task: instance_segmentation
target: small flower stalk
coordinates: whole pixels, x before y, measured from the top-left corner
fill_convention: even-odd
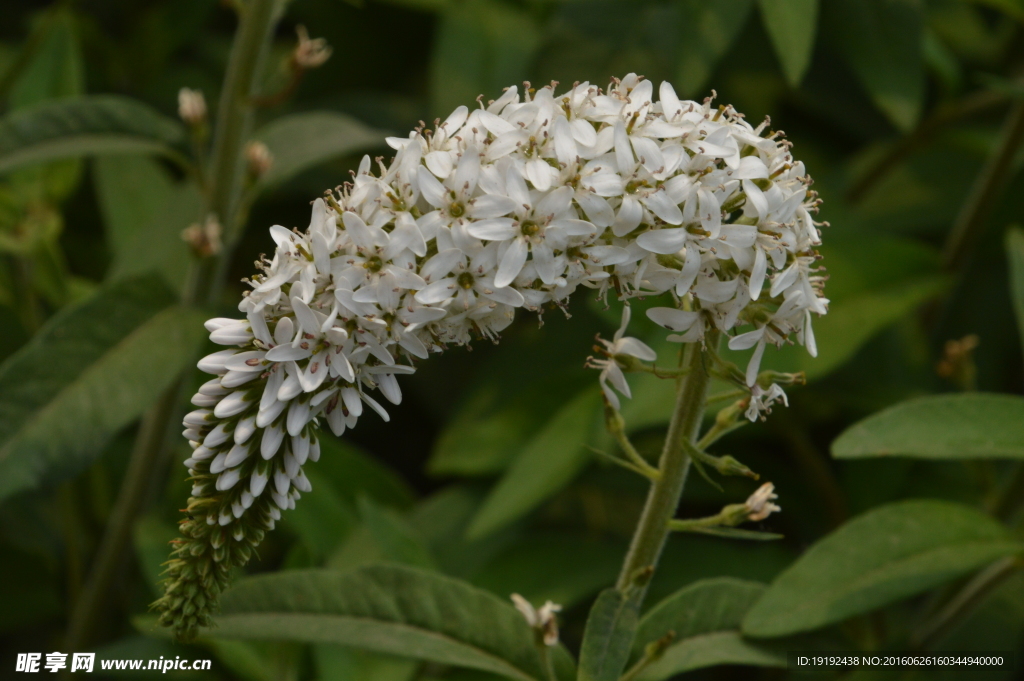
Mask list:
[[[194,486],[168,572],[166,595],[155,604],[179,638],[190,639],[207,624],[232,567],[245,565],[266,531],[311,488],[302,468],[319,457],[319,433],[325,426],[339,437],[367,412],[389,419],[383,403],[401,403],[399,378],[432,354],[479,339],[497,340],[518,312],[565,306],[571,294],[582,287],[622,301],[666,293],[672,304],[651,309],[647,317],[670,331],[669,341],[702,344],[706,336],[726,334],[733,349],[754,349],[740,384],[752,394],[743,408],[754,419],[785,397],[778,385],[758,382],[764,347],[795,341],[816,352],[811,319],[828,311],[815,249],[820,240],[816,198],[802,163],[792,157],[789,143],[765,122],[753,127],[731,107],[679,99],[669,83],[661,83],[656,100],[653,83],[632,74],[603,90],[584,82],[558,94],[554,87],[515,89],[473,111],[461,106],[442,122],[387,141],[397,154],[389,164],[364,158],[352,180],[313,202],[310,224],[304,231],[273,226],[274,256],[262,259],[239,306],[240,318],[207,321],[211,340],[225,348],[201,360],[198,367],[213,376],[195,395],[183,432],[194,450],[186,463]],[[656,359],[653,349],[625,334],[630,308],[611,342],[602,340],[589,365],[599,369],[602,389],[611,408],[630,393],[624,374]],[[324,45],[302,38],[296,56],[307,69],[326,58]],[[534,613],[554,628],[554,605]],[[254,171],[272,160],[254,153],[248,159]]]
[[[698,519],[670,520],[669,529],[675,531],[700,533],[742,539],[780,539],[779,535],[732,529],[744,523],[764,521],[771,513],[782,511],[781,507],[772,502],[779,497],[774,492],[774,483],[768,482],[759,487],[743,504],[731,504],[726,506],[716,515]]]

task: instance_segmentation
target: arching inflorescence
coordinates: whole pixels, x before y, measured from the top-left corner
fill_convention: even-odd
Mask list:
[[[783,393],[778,387],[755,383],[764,346],[795,340],[815,353],[810,314],[824,314],[823,277],[816,275],[817,202],[802,163],[794,160],[782,134],[751,126],[732,107],[679,100],[670,84],[663,83],[655,102],[652,83],[632,74],[602,90],[585,82],[557,95],[553,86],[520,92],[512,86],[498,99],[472,111],[462,106],[435,128],[388,140],[396,157],[375,176],[366,157],[351,182],[313,203],[311,224],[304,233],[274,225],[275,257],[263,261],[239,307],[245,318],[209,320],[210,339],[228,348],[202,359],[199,368],[215,376],[196,393],[184,433],[195,450],[186,462],[195,486],[168,571],[166,594],[157,603],[163,622],[187,640],[206,624],[231,567],[244,564],[265,533],[310,485],[301,467],[319,457],[317,434],[324,423],[337,435],[354,426],[366,406],[388,419],[371,389],[396,405],[402,397],[396,375],[413,373],[415,360],[479,337],[496,339],[520,307],[535,312],[550,304],[562,306],[580,285],[621,300],[670,292],[673,305],[649,310],[649,318],[673,332],[668,340],[699,343],[711,328],[729,334],[732,349],[755,348],[747,373],[753,419]]]

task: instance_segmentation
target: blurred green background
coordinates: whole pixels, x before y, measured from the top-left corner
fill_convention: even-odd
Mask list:
[[[303,161],[262,185],[230,267],[217,315],[231,315],[257,256],[272,249],[268,226],[306,227],[310,201],[346,179],[363,154],[390,155],[384,140],[518,82],[605,83],[630,72],[673,83],[681,96],[731,103],[755,124],[766,116],[791,139],[821,195],[830,314],[816,325],[820,357],[811,361],[799,347],[768,354],[766,367],[807,371],[809,385],[790,389],[790,407],[727,437],[714,450],[735,455],[777,486],[783,511],[762,525],[787,537],[780,542],[748,544],[713,538],[672,537],[649,596],[650,604],[696,579],[720,574],[768,582],[807,547],[852,516],[895,499],[927,497],[982,505],[998,494],[1011,469],[1005,462],[935,462],[907,459],[837,461],[828,456],[833,438],[864,416],[915,395],[976,390],[1020,394],[1024,389],[1021,340],[1015,321],[1003,234],[1021,218],[1020,130],[1024,92],[1024,4],[1018,0],[633,0],[393,0],[293,0],[279,26],[265,76],[269,92],[281,86],[298,24],[334,47],[332,59],[306,75],[293,97],[256,115],[280,170],[289,153],[261,126],[286,116],[331,111],[330,126],[305,130],[307,147],[330,135],[317,162]],[[620,315],[581,295],[568,321],[557,311],[519,318],[497,346],[479,345],[433,358],[402,383],[405,399],[388,424],[368,417],[341,442],[326,434],[323,459],[308,472],[314,489],[267,539],[251,572],[318,566],[346,569],[383,558],[443,571],[495,592],[563,603],[563,641],[575,649],[592,599],[614,579],[645,494],[645,484],[595,458],[585,444],[604,448],[599,419],[573,419],[574,412],[597,413],[597,374],[582,367],[597,331],[610,338]],[[198,192],[178,165],[160,157],[109,153],[24,167],[0,173],[0,361],[0,472],[14,480],[10,465],[26,415],[18,401],[45,381],[88,380],[88,318],[109,322],[116,340],[172,302],[182,290],[190,257],[180,231],[203,218]],[[57,98],[102,94],[129,96],[175,119],[179,87],[201,89],[214,109],[237,21],[229,4],[210,0],[87,0],[47,3],[0,0],[0,108],[7,118]],[[139,416],[174,376],[158,375],[154,389],[122,388],[133,399],[123,418],[93,429],[63,418],[58,398],[49,416],[75,447],[52,446],[26,484],[10,482],[0,505],[0,656],[7,671],[17,652],[58,650],[122,481]],[[181,465],[188,445],[172,437],[89,643],[106,657],[213,656],[214,670],[187,678],[394,681],[485,678],[480,674],[318,645],[206,641],[188,650],[152,634],[145,612],[188,488]],[[1024,642],[1024,583],[1018,573],[936,645],[949,650],[1019,650]],[[646,376],[630,378],[635,398],[623,411],[640,450],[655,455],[671,409],[671,384]],[[932,595],[880,609],[864,631],[836,626],[829,634],[856,647],[866,640],[896,645]],[[721,492],[693,475],[679,515],[707,515],[747,497],[754,483],[727,477]],[[783,678],[785,671],[719,666],[680,678]],[[657,329],[635,312],[633,333],[670,354]],[[946,343],[976,335],[976,350],[951,354]],[[139,362],[143,376],[167,354],[156,349]],[[134,290],[134,309],[116,297]]]

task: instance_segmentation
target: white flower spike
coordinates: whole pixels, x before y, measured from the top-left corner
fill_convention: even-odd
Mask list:
[[[754,348],[746,379],[753,392],[764,347],[796,340],[815,353],[811,316],[828,312],[814,247],[820,243],[816,199],[802,163],[791,156],[789,143],[762,123],[754,128],[731,107],[678,99],[670,85],[662,84],[655,102],[653,84],[631,73],[604,90],[584,82],[557,94],[553,85],[535,90],[508,88],[501,98],[473,111],[461,106],[434,130],[415,130],[405,138],[388,138],[396,157],[374,176],[367,156],[351,181],[313,204],[310,225],[305,231],[271,227],[276,253],[263,261],[239,307],[242,319],[210,321],[211,338],[229,348],[203,358],[198,367],[215,376],[192,400],[199,409],[185,418],[185,433],[195,451],[187,462],[194,487],[180,541],[168,569],[167,593],[157,604],[180,638],[190,639],[204,625],[232,567],[246,563],[265,532],[311,487],[301,465],[319,454],[318,433],[324,422],[337,435],[354,426],[366,406],[386,420],[387,412],[368,392],[378,389],[393,404],[402,398],[396,376],[414,372],[414,360],[478,338],[496,340],[520,308],[540,312],[545,305],[562,305],[581,286],[622,300],[671,292],[676,305],[648,310],[650,319],[673,332],[669,341],[698,343],[712,328],[731,337],[730,346]],[[653,361],[655,352],[635,339],[624,337],[628,307],[620,330],[606,346],[609,359],[591,361],[601,369],[601,385],[612,404],[630,392],[615,355]],[[754,418],[782,396],[771,387],[750,401]]]

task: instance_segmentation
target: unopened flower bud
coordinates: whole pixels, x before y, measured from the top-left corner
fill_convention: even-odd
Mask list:
[[[292,58],[295,65],[302,69],[311,69],[319,67],[327,61],[332,54],[332,50],[324,38],[310,39],[305,26],[299,25],[297,31],[299,41],[293,53]]]
[[[205,121],[207,114],[207,108],[204,96],[201,91],[184,87],[179,90],[178,99],[179,106],[178,110],[180,118],[190,126],[197,126]]]
[[[273,165],[273,156],[266,144],[257,140],[249,142],[245,148],[245,154],[248,166],[248,171],[253,177],[258,179],[265,175]]]
[[[215,216],[210,215],[202,225],[195,223],[186,228],[182,232],[182,239],[186,242],[197,257],[208,257],[219,253],[222,247],[221,236],[221,227]]]

